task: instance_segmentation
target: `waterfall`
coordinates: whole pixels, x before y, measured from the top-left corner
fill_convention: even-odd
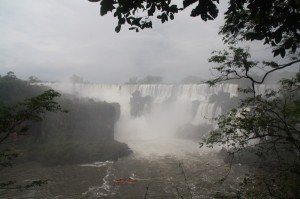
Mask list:
[[[68,83],[42,83],[62,93],[74,95],[78,97],[84,97],[93,98],[94,100],[119,103],[121,108],[121,116],[115,127],[115,139],[127,143],[133,151],[145,152],[146,149],[148,153],[171,152],[177,154],[192,146],[197,149],[199,145],[195,142],[186,144],[188,142],[178,144],[178,137],[198,141],[207,133],[214,128],[213,119],[227,110],[236,106],[239,98],[238,85],[234,84],[222,84],[212,87],[206,84],[193,84],[187,85],[173,84],[130,85],[126,84],[94,84],[90,83],[86,84]],[[268,87],[263,85],[258,87],[259,93],[264,93]],[[185,145],[182,149],[181,145]]]
[[[220,92],[228,94],[229,98],[236,97],[238,96],[238,86],[234,84],[221,84],[214,87],[210,87],[206,84],[175,85],[159,84],[144,85],[110,84],[96,84],[58,83],[48,83],[47,85],[61,92],[75,95],[81,97],[86,97],[109,102],[118,102],[121,106],[121,120],[127,120],[131,118],[130,113],[130,101],[134,92],[138,91],[140,96],[143,97],[148,96],[151,100],[151,110],[142,114],[140,118],[134,118],[141,123],[150,123],[152,126],[157,125],[159,126],[172,125],[176,128],[181,125],[188,123],[196,125],[211,123],[211,119],[217,117],[221,112],[221,104],[211,103],[209,98],[213,95],[218,95]],[[162,130],[167,131],[167,128]],[[174,130],[173,128],[168,130]]]
[[[80,97],[86,97],[109,102],[118,102],[121,106],[121,112],[124,117],[130,115],[130,99],[135,91],[139,91],[142,97],[150,96],[152,100],[152,110],[160,113],[161,114],[166,114],[159,109],[169,109],[173,116],[177,115],[186,122],[189,122],[195,124],[207,123],[210,119],[219,115],[221,111],[221,107],[220,104],[211,103],[209,100],[212,95],[217,95],[221,92],[229,94],[230,98],[238,96],[238,86],[235,84],[221,84],[214,87],[210,87],[206,84],[175,85],[157,84],[142,85],[112,84],[94,84],[60,83],[48,83],[47,85],[63,93],[74,94]],[[192,104],[198,103],[197,107]],[[190,112],[194,112],[193,116]]]
[[[211,87],[206,84],[188,84],[184,85],[176,84],[172,85],[164,84],[136,84],[132,85],[126,84],[100,84],[90,83],[86,84],[70,83],[43,83],[43,84],[63,93],[73,94],[79,97],[86,97],[101,101],[112,102],[118,102],[121,106],[121,115],[124,117],[130,117],[130,100],[134,92],[138,91],[141,97],[149,96],[152,101],[151,111],[143,114],[143,116],[150,117],[150,116],[161,117],[176,117],[179,123],[191,123],[195,125],[210,123],[212,118],[214,118],[220,115],[225,102],[238,97],[238,84],[221,84]],[[275,85],[258,85],[256,88],[258,94],[263,94],[269,88],[273,89],[279,87]],[[221,93],[223,97],[227,94],[226,98],[218,102],[210,100],[213,95],[217,99],[222,98]]]

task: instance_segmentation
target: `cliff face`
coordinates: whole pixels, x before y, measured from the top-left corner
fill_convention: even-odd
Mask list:
[[[114,123],[118,120],[120,112],[120,108],[118,104],[102,102],[96,102],[92,100],[82,99],[63,99],[59,102],[64,108],[68,110],[68,114],[62,113],[49,113],[42,124],[42,130],[43,134],[47,136],[54,134],[64,135],[65,138],[70,139],[74,139],[106,141],[108,142],[114,140]],[[52,128],[54,124],[55,128]]]
[[[79,163],[83,163],[95,161],[114,160],[120,157],[127,155],[131,152],[127,145],[114,140],[114,126],[120,115],[120,105],[116,103],[96,102],[90,99],[66,98],[62,98],[60,101],[61,106],[68,110],[68,113],[49,113],[47,115],[42,123],[32,125],[32,133],[30,137],[26,138],[24,148],[29,149],[28,157],[33,160],[41,162],[48,165]]]
[[[10,138],[10,142],[0,145],[0,149],[9,149],[18,151],[22,151],[16,161],[27,161],[28,159],[40,162],[49,165],[80,163],[98,161],[113,160],[128,154],[131,152],[127,145],[114,140],[114,126],[120,115],[120,105],[116,103],[97,102],[91,99],[85,98],[77,98],[73,95],[66,95],[58,99],[61,106],[69,111],[68,113],[50,113],[46,115],[42,122],[35,122],[25,121],[19,125],[20,129],[30,126],[29,130],[24,133],[16,134]],[[27,98],[35,96],[50,88],[44,86],[32,85],[29,82],[18,79],[12,72],[5,76],[0,76],[0,106],[8,105],[13,106]]]

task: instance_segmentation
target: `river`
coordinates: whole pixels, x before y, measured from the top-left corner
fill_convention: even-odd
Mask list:
[[[238,177],[247,172],[247,167],[240,165],[233,165],[231,169],[218,157],[217,153],[211,150],[199,149],[197,143],[189,141],[172,139],[174,140],[167,140],[172,143],[173,153],[171,153],[171,146],[167,147],[165,152],[158,149],[167,145],[167,141],[162,140],[156,140],[156,144],[149,148],[145,142],[128,142],[134,152],[130,155],[114,162],[110,161],[90,163],[78,165],[66,165],[50,167],[46,167],[36,163],[31,162],[24,164],[17,164],[3,172],[2,179],[13,180],[25,184],[37,179],[48,180],[48,184],[20,191],[16,190],[6,191],[0,192],[0,198],[13,198],[17,199],[32,198],[66,199],[93,198],[106,198],[110,199],[115,198],[126,199],[145,198],[149,199],[153,198],[157,199],[190,198],[224,198],[233,196],[238,187],[238,184],[242,179]],[[137,180],[134,184],[118,185],[115,182],[116,179],[133,176]],[[224,182],[220,184],[220,180],[230,172],[230,173]],[[188,148],[183,148],[183,144],[191,146]]]

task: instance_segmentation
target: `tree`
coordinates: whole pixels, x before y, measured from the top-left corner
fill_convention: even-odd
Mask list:
[[[12,166],[12,161],[19,155],[12,147],[17,138],[28,133],[33,122],[38,122],[42,120],[46,112],[52,112],[61,111],[66,112],[61,107],[54,99],[60,96],[60,94],[52,89],[44,91],[43,93],[31,98],[23,99],[28,93],[33,94],[33,86],[28,85],[26,81],[19,80],[12,71],[5,76],[1,77],[0,82],[0,127],[0,171],[7,167]],[[37,180],[23,186],[19,185],[16,185],[14,181],[0,182],[0,189],[17,189],[28,188],[34,186],[39,186],[46,181]],[[11,98],[16,98],[22,101],[15,104],[10,98],[7,92],[13,90]],[[31,87],[31,91],[25,94],[24,91],[27,92],[29,87]]]
[[[42,82],[38,77],[34,76],[31,76],[28,78],[28,82],[31,83],[38,83]]]
[[[271,90],[263,95],[258,95],[244,99],[240,106],[222,115],[217,119],[218,123],[218,128],[210,132],[209,136],[203,142],[210,147],[219,144],[227,146],[233,159],[237,155],[244,156],[244,160],[248,158],[246,161],[251,163],[252,167],[259,167],[264,173],[259,176],[254,178],[255,181],[263,182],[270,195],[279,198],[299,198],[300,194],[298,191],[300,176],[300,160],[299,156],[300,152],[300,130],[299,126],[300,122],[299,112],[300,108],[300,93],[299,80],[300,72],[295,78],[287,80],[283,80],[281,89],[278,91]],[[249,161],[249,155],[255,158],[253,162]]]
[[[249,177],[245,178],[243,186],[238,194],[240,198],[257,197],[296,198],[300,197],[298,189],[300,178],[300,159],[299,157],[300,131],[299,127],[300,121],[299,115],[295,114],[299,109],[299,72],[294,79],[283,80],[280,90],[270,90],[265,93],[258,93],[257,90],[259,85],[264,83],[267,77],[274,72],[295,65],[300,62],[300,57],[297,51],[289,50],[289,59],[282,59],[278,61],[270,60],[260,62],[251,60],[251,55],[248,48],[236,47],[232,45],[229,50],[215,51],[209,61],[218,64],[214,69],[218,73],[216,78],[206,82],[212,85],[225,81],[232,80],[248,80],[252,86],[248,88],[240,89],[241,92],[251,94],[248,98],[241,100],[241,105],[217,118],[218,124],[218,128],[210,132],[209,136],[203,141],[206,145],[212,147],[219,144],[226,145],[232,158],[231,161],[239,155],[239,161],[250,162],[253,168],[259,168],[263,173],[259,175],[254,174],[250,179],[251,183],[249,183]],[[260,184],[265,188],[259,191],[256,189],[249,191],[249,184],[253,183]],[[273,48],[274,56],[277,56],[276,51],[283,46],[273,46],[272,41],[269,45]],[[237,33],[241,40],[248,39],[241,33]],[[230,41],[233,45],[239,41]],[[285,51],[280,57],[285,57]]]
[[[8,72],[7,74],[1,77],[0,78],[0,103],[7,104],[5,105],[11,104],[15,104],[28,98],[35,96],[39,94],[46,89],[44,89],[40,86],[34,85],[30,85],[30,81],[25,81],[18,78],[16,76],[13,72]]]
[[[251,183],[245,178],[243,186],[248,188],[241,190],[239,198],[252,196],[259,197],[292,198],[300,198],[298,189],[300,178],[300,160],[299,156],[300,132],[299,126],[300,118],[296,113],[299,108],[299,86],[299,72],[295,79],[283,80],[280,90],[269,90],[266,94],[257,93],[258,84],[263,84],[268,76],[274,72],[291,66],[295,66],[300,62],[299,45],[299,22],[300,16],[299,1],[254,1],[232,0],[225,16],[225,23],[220,32],[223,36],[224,42],[230,45],[229,50],[215,51],[209,61],[219,65],[214,68],[218,73],[215,79],[208,81],[211,85],[228,80],[243,79],[251,82],[251,87],[240,91],[253,95],[241,101],[241,105],[217,118],[218,128],[210,133],[208,137],[204,140],[205,144],[211,147],[218,144],[227,145],[232,158],[239,154],[246,157],[254,156],[252,167],[260,168],[263,174],[259,175],[254,174],[251,178]],[[257,61],[251,60],[251,55],[248,48],[235,47],[238,43],[246,40],[250,41],[259,40],[264,40],[264,44],[272,48],[274,57],[279,55],[284,59]],[[248,184],[258,183],[264,188],[259,194],[256,188],[250,193]]]
[[[11,71],[7,72],[7,74],[2,78],[11,79],[16,79],[16,74],[15,76],[14,72]]]
[[[28,126],[27,121],[41,121],[43,114],[49,111],[51,112],[58,111],[62,111],[62,109],[57,102],[53,101],[55,97],[59,97],[60,95],[59,93],[51,89],[35,97],[31,98],[12,106],[7,105],[7,106],[4,105],[0,107],[0,130],[1,128],[0,135],[0,144],[4,143],[12,134],[24,134],[24,132],[28,130]]]
[[[283,64],[279,64],[273,61],[265,61],[261,62],[250,60],[251,56],[248,49],[244,49],[239,47],[230,46],[229,50],[219,51],[214,51],[212,56],[209,60],[209,62],[217,63],[219,66],[212,68],[220,74],[217,74],[217,78],[207,81],[211,85],[213,85],[220,82],[225,81],[239,79],[237,80],[248,79],[251,83],[251,88],[247,90],[253,93],[255,97],[256,92],[255,89],[255,85],[264,83],[265,79],[269,75],[273,72],[280,70],[293,65],[300,62],[300,58],[294,59]],[[257,72],[260,74],[260,77],[254,74]]]

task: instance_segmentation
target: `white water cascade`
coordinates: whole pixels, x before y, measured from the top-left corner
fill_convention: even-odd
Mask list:
[[[135,91],[139,91],[142,96],[149,96],[153,99],[154,109],[152,112],[163,104],[171,103],[172,105],[171,109],[173,113],[183,116],[184,121],[190,122],[194,124],[199,124],[208,122],[209,118],[215,118],[220,112],[221,107],[216,107],[214,103],[210,103],[209,99],[212,95],[216,95],[220,92],[229,93],[231,97],[235,97],[238,95],[237,84],[221,84],[214,87],[210,87],[206,84],[173,85],[135,85],[103,84],[83,84],[61,83],[52,83],[50,84],[43,84],[51,87],[56,90],[65,93],[77,95],[79,97],[85,97],[92,98],[96,100],[111,102],[118,102],[121,106],[121,112],[122,116],[126,116],[130,115],[130,99]],[[194,102],[198,100],[199,104],[196,110],[192,110],[192,102]],[[187,117],[191,111],[195,111],[196,114],[194,118]]]
[[[171,147],[169,142],[176,143],[170,139],[178,129],[187,124],[197,125],[212,124],[212,119],[221,114],[221,104],[211,103],[209,97],[222,93],[226,93],[229,98],[238,97],[238,85],[232,84],[221,84],[214,87],[210,87],[206,84],[176,85],[169,85],[165,84],[161,85],[138,85],[98,84],[85,84],[63,83],[51,83],[45,84],[60,92],[71,94],[81,97],[93,98],[94,100],[110,102],[118,102],[121,106],[121,115],[115,129],[115,139],[126,142],[132,148],[138,150],[142,150],[146,148],[152,148],[151,153],[159,153],[162,144],[164,148],[163,151],[174,151],[175,147],[178,151],[174,153],[182,151],[180,145]],[[141,97],[151,96],[151,109],[147,111],[137,117],[133,117],[130,113],[130,101],[135,91],[139,91]],[[166,141],[158,146],[152,144],[162,140]],[[154,141],[149,145],[148,140]],[[139,142],[139,146],[134,145]],[[136,141],[130,144],[132,140]],[[197,149],[198,144],[196,143]]]

